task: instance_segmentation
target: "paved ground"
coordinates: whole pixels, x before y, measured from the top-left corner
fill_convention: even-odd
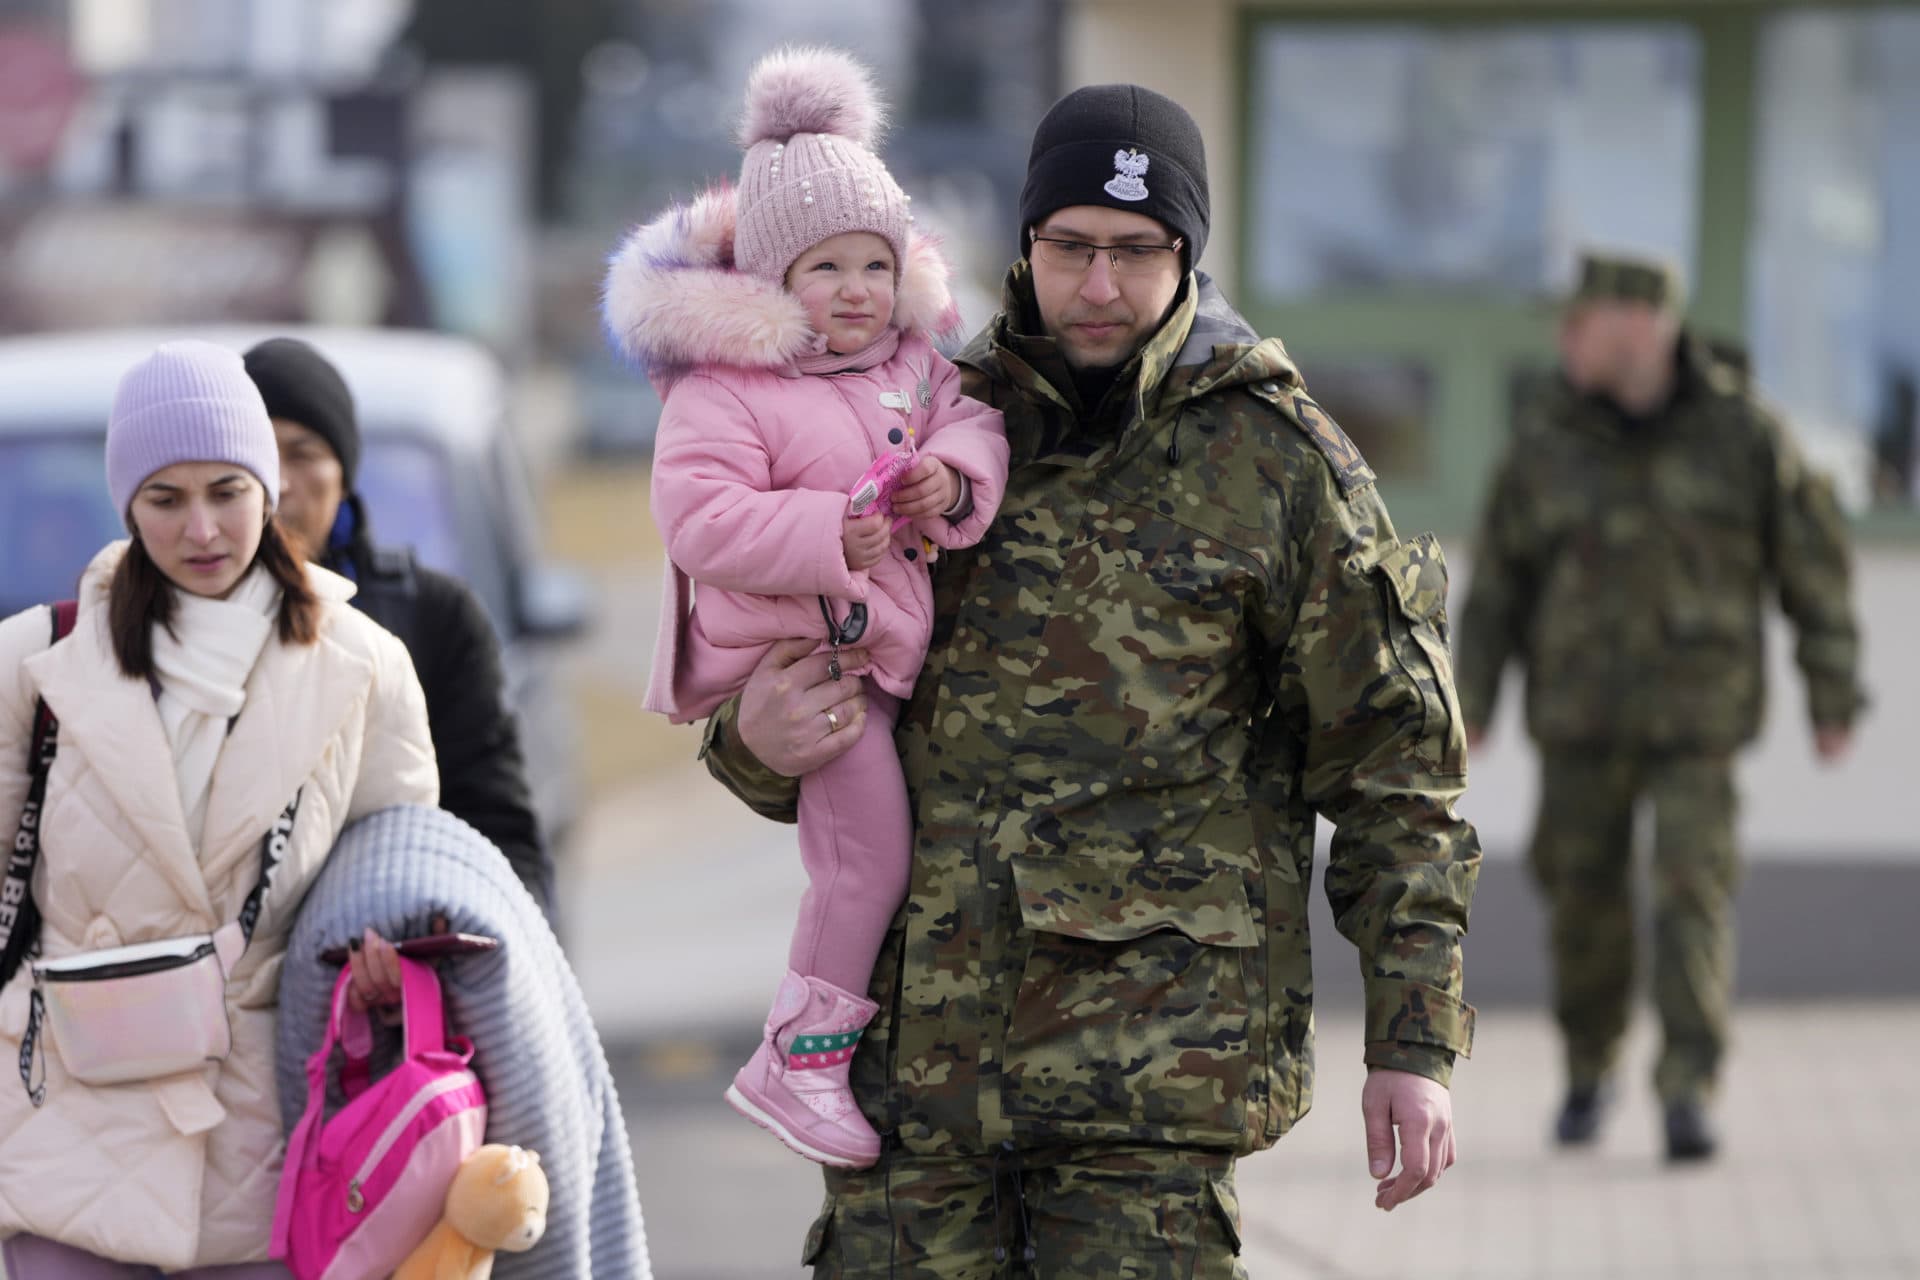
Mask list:
[[[1728,1138],[1724,1158],[1704,1168],[1670,1171],[1660,1159],[1654,1103],[1636,1078],[1598,1149],[1571,1157],[1550,1152],[1544,1137],[1557,1086],[1557,1052],[1545,1018],[1516,1008],[1484,1016],[1475,1060],[1460,1069],[1454,1091],[1463,1158],[1436,1189],[1388,1215],[1372,1208],[1358,1121],[1357,1023],[1346,1016],[1323,1019],[1320,1096],[1314,1112],[1275,1149],[1241,1164],[1246,1269],[1253,1280],[1611,1280],[1892,1280],[1920,1276],[1920,1114],[1909,1103],[1920,1047],[1920,1002],[1749,1007],[1739,1016],[1739,1046],[1719,1112]],[[719,1098],[738,1046],[670,1054],[655,1050],[616,1055],[637,1154],[656,1276],[664,1280],[765,1280],[798,1274],[800,1241],[822,1198],[815,1170],[726,1109]],[[1638,1077],[1652,1056],[1651,1027],[1640,1026],[1629,1051]]]
[[[1910,1203],[1920,1191],[1920,1118],[1898,1102],[1920,1047],[1920,1004],[1749,1008],[1740,1018],[1740,1044],[1720,1111],[1729,1138],[1725,1158],[1709,1168],[1673,1172],[1661,1161],[1655,1106],[1636,1078],[1602,1148],[1574,1159],[1551,1154],[1543,1141],[1547,1117],[1557,1099],[1557,1045],[1545,1017],[1516,1011],[1493,1014],[1483,1023],[1475,1058],[1457,1076],[1455,1094],[1464,1160],[1427,1196],[1383,1217],[1367,1199],[1357,1137],[1358,1075],[1331,1056],[1319,1112],[1274,1152],[1247,1163],[1243,1199],[1255,1276],[1344,1280],[1393,1276],[1542,1278],[1887,1277],[1920,1275],[1920,1222]],[[1643,1023],[1629,1053],[1641,1076],[1653,1053],[1652,1027]],[[1338,1021],[1327,1028],[1329,1048],[1358,1038],[1356,1027]]]

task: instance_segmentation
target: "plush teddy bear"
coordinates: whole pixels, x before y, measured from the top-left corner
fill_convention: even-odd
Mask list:
[[[487,1143],[476,1150],[459,1168],[447,1195],[443,1218],[398,1269],[392,1280],[490,1280],[496,1250],[523,1252],[531,1248],[545,1232],[550,1187],[535,1152],[518,1147]]]

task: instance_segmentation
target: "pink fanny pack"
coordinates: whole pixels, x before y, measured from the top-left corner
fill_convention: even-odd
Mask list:
[[[487,1109],[481,1083],[468,1067],[474,1048],[465,1038],[446,1039],[439,981],[428,964],[401,957],[406,1054],[399,1065],[376,1082],[365,1083],[372,1036],[367,1013],[348,1010],[349,969],[336,982],[326,1037],[307,1065],[308,1107],[289,1138],[273,1228],[271,1255],[284,1260],[297,1280],[353,1280],[391,1275],[440,1220],[448,1189],[460,1164],[483,1143]],[[345,1048],[342,1084],[349,1102],[330,1119],[324,1116],[331,1056],[337,1042]]]
[[[298,791],[263,839],[260,873],[237,918],[211,934],[196,934],[33,961],[29,1019],[20,1054],[20,1070],[33,1106],[42,1106],[47,1088],[44,1076],[36,1083],[33,1070],[43,1022],[67,1074],[82,1084],[101,1087],[174,1075],[228,1057],[232,1042],[227,1007],[227,983],[253,935],[275,867],[283,860],[302,798]],[[32,835],[29,859],[37,852],[37,830]],[[38,772],[32,786],[40,788],[46,774]]]

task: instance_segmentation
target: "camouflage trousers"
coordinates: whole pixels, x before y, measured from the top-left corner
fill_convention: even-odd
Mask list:
[[[1734,840],[1736,799],[1728,756],[1552,748],[1543,753],[1542,798],[1531,856],[1532,869],[1549,903],[1554,971],[1554,1008],[1565,1039],[1569,1085],[1576,1088],[1595,1085],[1611,1070],[1628,1022],[1638,950],[1634,933],[1633,848],[1637,801],[1647,800],[1653,815],[1652,886],[1652,989],[1665,1040],[1655,1070],[1655,1085],[1663,1101],[1702,1100],[1712,1089],[1726,1044],[1734,959],[1733,895],[1739,872]]]
[[[826,1170],[827,1200],[808,1237],[803,1258],[818,1280],[1002,1280],[1246,1280],[1239,1262],[1239,1210],[1233,1186],[1233,1157],[1226,1153],[1150,1147],[1087,1146],[1005,1151],[991,1158],[931,1157],[890,1150],[870,1170]]]

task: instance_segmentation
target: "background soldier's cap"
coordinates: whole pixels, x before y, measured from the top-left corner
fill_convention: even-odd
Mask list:
[[[1576,285],[1566,300],[1569,304],[1594,301],[1635,301],[1674,311],[1682,310],[1684,297],[1677,269],[1671,264],[1657,259],[1609,253],[1587,252],[1581,255]]]

